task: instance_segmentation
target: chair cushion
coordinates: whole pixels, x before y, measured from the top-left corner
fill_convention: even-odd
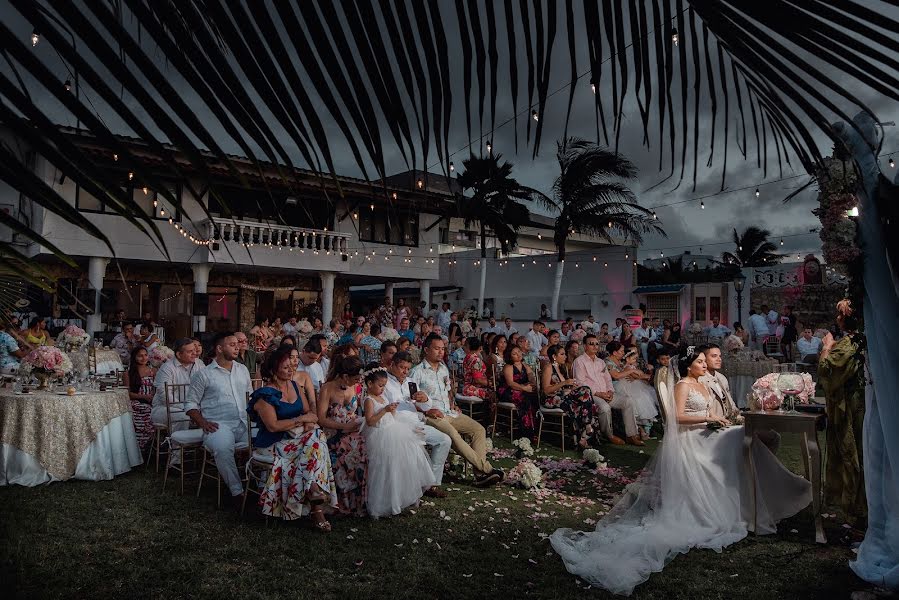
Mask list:
[[[172,442],[182,445],[197,444],[201,443],[203,439],[203,429],[187,429],[173,432],[169,437]]]
[[[274,456],[270,453],[258,452],[258,451],[253,453],[252,458],[253,461],[256,462],[269,465],[273,464],[274,460]]]
[[[540,406],[539,410],[541,413],[551,415],[564,415],[564,410],[560,408],[552,408]]]
[[[457,393],[455,397],[456,402],[462,402],[472,404],[483,403],[484,400],[476,396],[467,396]]]
[[[515,404],[507,402],[498,402],[496,407],[508,410],[517,410]]]

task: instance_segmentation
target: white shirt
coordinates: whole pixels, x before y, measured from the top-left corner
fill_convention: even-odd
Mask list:
[[[504,322],[503,324],[498,326],[498,334],[502,334],[508,338],[513,334],[518,332],[517,328],[513,326],[507,328]]]
[[[196,409],[200,410],[204,418],[213,421],[242,421],[246,420],[247,395],[252,393],[252,384],[249,372],[243,364],[235,361],[231,363],[230,370],[223,367],[216,360],[205,368],[195,373],[192,377],[185,404],[185,412]]]
[[[425,393],[428,398],[426,403],[415,403],[420,410],[425,411],[436,408],[449,417],[457,417],[457,412],[451,409],[450,391],[452,386],[448,368],[444,363],[440,362],[436,370],[429,364],[427,360],[423,360],[420,364],[415,366],[410,373],[409,380],[416,383],[419,390]]]
[[[297,368],[297,372],[305,372],[311,377],[316,394],[320,391],[321,385],[325,378],[325,374],[322,365],[316,361],[307,366],[305,365],[301,359]]]
[[[560,329],[559,334],[560,343],[565,344],[569,341],[571,331],[567,334],[561,332],[561,330]]]
[[[807,356],[812,355],[819,354],[823,344],[821,339],[813,336],[810,340],[806,340],[805,337],[800,337],[797,341],[797,348],[802,359],[803,359]]]
[[[496,324],[492,325],[488,325],[483,331],[485,333],[504,334],[505,329],[504,325],[500,324]]]
[[[438,324],[446,334],[447,333],[450,325],[452,312],[448,310],[446,311],[439,311],[437,319]]]
[[[153,407],[165,407],[165,384],[191,384],[191,379],[193,374],[198,372],[204,368],[204,364],[198,361],[191,364],[182,364],[176,357],[163,363],[157,371],[154,382],[155,392],[152,403]]]
[[[647,341],[651,341],[655,340],[655,331],[651,327],[643,328],[636,328],[633,333],[635,338],[638,342],[643,342],[643,338],[647,338]]]
[[[531,354],[539,354],[540,351],[548,342],[547,338],[542,334],[531,329],[524,335],[528,340],[530,345],[529,352]]]
[[[407,378],[401,383],[393,374],[388,372],[387,382],[382,395],[385,400],[390,403],[398,403],[397,410],[403,410],[410,411],[422,417],[425,416],[418,411],[411,398],[409,386],[410,380]]]
[[[295,326],[288,322],[282,325],[282,331],[284,335],[289,335],[296,336],[298,331]]]
[[[731,334],[731,330],[723,325],[719,324],[717,327],[713,326],[707,327],[704,331],[705,334],[711,338],[723,338]]]
[[[767,317],[767,325],[769,334],[775,335],[778,327],[780,323],[780,318],[778,312],[772,309],[768,312]]]
[[[765,316],[758,313],[750,316],[749,321],[750,333],[754,336],[767,336],[769,333],[768,324]]]
[[[609,335],[616,341],[620,339],[622,331],[622,327],[618,326],[609,331]]]
[[[331,362],[329,358],[325,356],[321,356],[318,362],[321,367],[323,375],[323,379],[327,374],[330,368],[330,362]]]

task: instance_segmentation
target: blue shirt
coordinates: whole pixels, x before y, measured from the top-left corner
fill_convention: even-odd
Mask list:
[[[405,329],[407,330],[402,330],[398,331],[399,335],[406,338],[410,340],[410,342],[414,342],[415,338],[415,336],[414,331],[410,329]]]
[[[255,390],[250,397],[250,401],[246,409],[253,421],[257,424],[259,429],[253,441],[256,447],[268,447],[284,438],[286,432],[272,432],[268,430],[262,420],[254,409],[256,402],[261,400],[273,406],[278,420],[284,420],[297,418],[305,413],[304,401],[296,382],[292,381],[298,399],[293,403],[283,402],[281,391],[275,388],[266,386]]]
[[[19,347],[15,339],[6,332],[0,331],[0,369],[6,369],[10,370],[19,368],[19,360],[11,353],[19,351]]]

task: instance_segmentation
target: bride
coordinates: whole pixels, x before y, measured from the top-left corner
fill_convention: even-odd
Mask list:
[[[560,554],[568,571],[591,583],[617,594],[630,595],[635,587],[660,570],[678,554],[694,548],[705,548],[717,551],[746,537],[752,520],[752,501],[749,477],[742,461],[743,428],[732,426],[724,419],[708,415],[712,394],[698,380],[706,371],[705,355],[691,347],[678,365],[682,378],[675,387],[674,406],[665,406],[666,414],[676,415],[676,419],[668,419],[663,443],[638,480],[628,486],[619,502],[598,524],[594,532],[578,532],[568,529],[557,530],[550,538],[553,548]],[[757,533],[774,533],[776,521],[796,513],[811,502],[811,487],[807,481],[786,469],[763,443],[754,443],[751,448],[756,469]]]

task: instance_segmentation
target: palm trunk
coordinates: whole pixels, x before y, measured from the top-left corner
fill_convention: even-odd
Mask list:
[[[557,262],[553,292],[551,304],[551,314],[554,319],[559,319],[558,309],[560,297],[560,293],[564,268],[564,259],[557,261]]]
[[[477,310],[477,319],[480,319],[483,313],[486,278],[487,263],[486,256],[486,236],[485,227],[482,223],[480,232],[481,234],[481,273],[479,291]]]

